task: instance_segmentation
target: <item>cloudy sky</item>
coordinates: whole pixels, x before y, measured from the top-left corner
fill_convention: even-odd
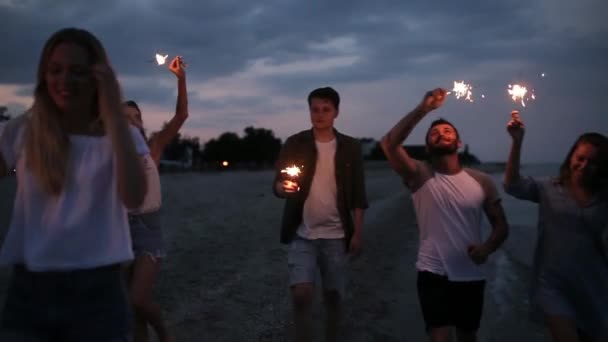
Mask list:
[[[453,122],[460,130],[463,140],[484,161],[500,161],[506,158],[510,141],[504,128],[512,109],[519,109],[528,127],[523,159],[528,162],[552,162],[561,160],[576,137],[585,131],[594,130],[608,135],[608,110],[604,100],[608,89],[608,2],[604,0],[550,0],[450,1],[360,0],[338,1],[270,0],[266,1],[208,0],[198,2],[187,0],[106,0],[102,2],[55,0],[0,0],[0,18],[3,47],[0,56],[0,105],[9,105],[14,114],[31,104],[31,96],[39,54],[45,40],[56,30],[70,26],[88,29],[102,40],[119,76],[125,97],[139,101],[148,130],[157,130],[173,113],[176,93],[175,77],[166,69],[150,62],[156,52],[183,56],[187,64],[190,116],[182,132],[205,141],[227,131],[240,133],[248,125],[272,129],[281,139],[310,126],[305,96],[314,88],[329,85],[338,90],[342,96],[341,112],[336,124],[339,130],[353,136],[379,139],[393,124],[417,104],[426,90],[436,87],[452,88],[454,80],[464,80],[474,85],[474,104],[451,97],[441,109],[426,118],[407,141],[414,144],[423,143],[423,135],[432,119],[443,117]],[[508,97],[507,85],[520,82],[535,90],[537,99],[523,108]]]

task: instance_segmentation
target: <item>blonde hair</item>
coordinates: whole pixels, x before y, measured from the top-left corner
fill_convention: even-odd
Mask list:
[[[46,75],[50,57],[55,47],[62,43],[71,43],[83,48],[88,53],[90,66],[99,63],[107,63],[108,59],[102,45],[96,37],[87,31],[75,28],[67,28],[56,32],[48,39],[43,48],[40,59],[37,74],[37,83],[34,94],[34,102],[29,112],[25,132],[24,140],[26,160],[26,166],[37,180],[44,191],[52,195],[60,195],[66,183],[70,153],[70,142],[68,134],[62,124],[62,114],[48,93],[46,82]],[[92,110],[95,114],[96,122],[100,123],[97,103],[95,99]]]

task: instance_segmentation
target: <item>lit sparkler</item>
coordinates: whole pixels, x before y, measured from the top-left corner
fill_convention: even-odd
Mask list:
[[[281,173],[287,175],[285,181],[289,182],[290,186],[297,186],[296,190],[294,190],[299,192],[300,188],[297,183],[297,179],[301,172],[300,168],[294,165],[281,170]]]
[[[165,64],[169,56],[170,55],[164,55],[157,53],[155,56],[155,61],[159,66]],[[183,68],[187,67],[187,65],[183,60],[181,56],[177,56],[177,58],[180,64]]]
[[[159,65],[164,65],[168,56],[169,55],[162,55],[157,53],[155,56],[156,62]]]
[[[294,165],[281,170],[281,173],[287,174],[289,176],[293,178],[297,178],[301,172],[301,169],[298,167]]]
[[[523,107],[525,107],[526,106],[525,101],[531,100],[535,100],[536,98],[533,90],[532,89],[529,93],[526,87],[518,84],[514,84],[514,85],[509,84],[508,87],[508,92],[511,97],[515,102],[520,101]]]
[[[448,95],[452,93],[453,92],[455,97],[458,99],[463,98],[469,102],[473,102],[472,95],[472,86],[469,84],[464,83],[464,81],[454,81],[454,86],[452,90],[453,91],[447,92]]]

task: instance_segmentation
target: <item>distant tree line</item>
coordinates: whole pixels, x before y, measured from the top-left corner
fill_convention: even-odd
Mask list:
[[[190,168],[195,170],[216,169],[226,169],[237,168],[256,169],[272,167],[278,157],[282,144],[281,139],[275,137],[274,132],[268,129],[249,126],[244,129],[242,137],[233,132],[226,132],[202,145],[197,137],[182,136],[178,134],[165,149],[163,153],[164,170],[180,169],[179,163],[183,163],[181,168]]]
[[[178,135],[173,140],[166,148],[163,155],[164,171],[175,169],[210,170],[239,168],[244,169],[260,169],[273,167],[281,148],[281,139],[276,138],[272,130],[261,128],[249,127],[244,129],[242,137],[233,132],[226,132],[202,145],[198,138]],[[377,161],[387,160],[378,141],[372,138],[360,138],[364,160]],[[403,146],[411,157],[420,160],[427,160],[428,156],[424,145],[408,145]],[[466,144],[464,151],[459,153],[460,160],[465,165],[475,165],[480,163],[479,159],[469,152],[469,148]]]

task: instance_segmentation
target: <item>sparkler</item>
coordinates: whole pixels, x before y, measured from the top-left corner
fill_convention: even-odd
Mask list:
[[[511,97],[515,102],[520,101],[523,107],[526,107],[525,101],[534,100],[536,99],[533,88],[529,93],[526,87],[518,84],[510,85],[509,83],[508,88],[508,92]]]
[[[156,62],[159,65],[164,65],[168,56],[169,55],[162,55],[157,53],[155,56]]]
[[[301,172],[301,169],[298,167],[294,165],[281,170],[281,173],[286,174],[290,177],[295,178],[297,178]]]
[[[156,52],[154,60],[149,60],[148,62],[152,63],[156,63],[159,66],[166,64],[169,55],[164,55],[157,53]],[[183,62],[182,58],[179,55],[178,58],[180,64],[183,68],[187,67],[187,64]]]
[[[473,102],[472,95],[472,86],[469,84],[464,83],[464,81],[454,81],[454,85],[452,91],[446,93],[449,95],[453,92],[456,99],[464,98],[466,100],[470,102]],[[483,94],[482,97],[484,97]]]
[[[281,173],[287,175],[286,180],[290,182],[295,183],[296,186],[297,184],[297,179],[301,172],[300,168],[294,165],[281,170]],[[295,191],[297,191],[301,190],[299,186],[297,186],[297,190]]]

